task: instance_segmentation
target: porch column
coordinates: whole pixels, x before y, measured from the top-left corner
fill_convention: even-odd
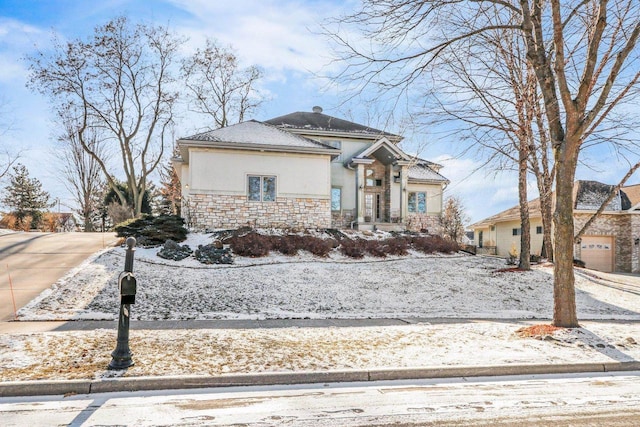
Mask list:
[[[364,195],[365,175],[365,171],[364,164],[356,164],[356,220],[358,224],[364,223]]]
[[[397,161],[396,163],[400,168],[400,222],[403,223],[406,221],[408,212],[408,196],[407,192],[408,174],[409,161]]]

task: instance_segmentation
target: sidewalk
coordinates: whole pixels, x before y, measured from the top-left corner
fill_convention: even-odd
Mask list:
[[[624,321],[584,321],[579,329],[550,331],[534,337],[522,336],[521,328],[533,325],[550,324],[548,320],[423,319],[290,319],[284,320],[235,320],[131,322],[130,345],[135,365],[126,371],[106,371],[116,340],[116,323],[111,321],[39,322],[0,322],[0,396],[79,393],[251,385],[481,376],[640,370],[640,322]]]

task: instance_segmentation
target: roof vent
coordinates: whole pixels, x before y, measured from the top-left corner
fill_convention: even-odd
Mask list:
[[[312,109],[313,112],[316,113],[322,113],[323,110],[322,107],[318,106],[314,106]]]

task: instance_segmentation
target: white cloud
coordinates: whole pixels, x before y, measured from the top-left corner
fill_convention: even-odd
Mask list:
[[[518,203],[517,174],[513,171],[496,171],[484,166],[483,162],[478,159],[460,158],[445,154],[436,157],[431,160],[443,166],[441,173],[451,181],[445,192],[445,196],[454,195],[461,200],[472,223],[512,207]],[[530,199],[538,196],[535,190],[535,182],[529,184]]]
[[[280,71],[284,70],[306,72],[310,71],[315,72],[319,71],[328,63],[326,40],[317,33],[322,15],[317,14],[319,9],[316,5],[292,1],[277,2],[252,0],[240,2],[211,2],[207,0],[173,0],[172,4],[189,12],[193,18],[175,24],[178,32],[189,35],[192,49],[196,46],[202,46],[205,38],[213,38],[223,43],[232,45],[238,52],[241,59],[251,64],[256,64],[270,71]],[[330,13],[337,13],[334,7]]]
[[[46,38],[46,33],[35,27],[12,19],[0,18],[0,83],[7,83],[14,84],[17,82],[24,82],[27,74],[27,68],[23,59],[24,55],[34,50],[37,43]]]

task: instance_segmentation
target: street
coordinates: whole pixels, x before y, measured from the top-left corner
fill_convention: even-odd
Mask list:
[[[116,239],[114,233],[65,233],[19,232],[0,235],[0,321],[13,320],[14,316],[13,298],[15,298],[16,308],[19,309],[54,283],[66,273],[98,250],[115,245]]]
[[[69,425],[73,426],[126,425],[146,426],[167,425],[332,426],[482,426],[489,425],[512,426],[636,426],[640,424],[640,371],[615,374],[586,374],[480,378],[458,378],[431,380],[279,386],[100,394],[66,396],[1,398],[0,403],[0,418],[5,426],[41,425]]]

